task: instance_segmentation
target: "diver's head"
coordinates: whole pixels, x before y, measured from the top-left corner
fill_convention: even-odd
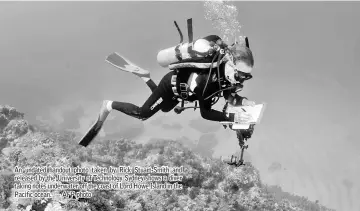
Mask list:
[[[225,64],[225,76],[228,81],[232,84],[237,84],[242,85],[245,80],[248,80],[252,78],[252,77],[251,73],[254,65],[254,60],[253,55],[251,51],[248,47],[244,46],[237,46],[231,50],[227,60]]]

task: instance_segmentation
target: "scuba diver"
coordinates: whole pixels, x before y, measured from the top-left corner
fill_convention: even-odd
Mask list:
[[[98,133],[111,111],[115,110],[140,120],[144,121],[150,118],[159,111],[166,112],[173,110],[177,113],[181,113],[185,108],[199,108],[202,118],[210,121],[240,123],[248,120],[252,117],[244,112],[232,113],[227,113],[223,111],[214,110],[212,107],[223,96],[227,105],[238,106],[254,106],[255,102],[249,100],[245,97],[239,95],[236,93],[242,90],[244,82],[252,78],[251,74],[254,64],[254,59],[247,37],[241,42],[236,42],[230,46],[225,43],[218,35],[210,35],[193,41],[192,36],[191,19],[188,19],[189,42],[183,43],[183,38],[180,29],[174,21],[182,39],[179,44],[173,47],[160,51],[157,56],[158,63],[163,67],[168,67],[170,70],[161,80],[157,86],[151,78],[149,71],[141,68],[117,53],[110,54],[106,59],[107,62],[121,70],[130,72],[139,77],[145,82],[152,92],[141,107],[128,102],[115,101],[111,100],[104,100],[97,120],[92,126],[86,135],[80,140],[79,144],[86,147]],[[195,102],[195,107],[184,107],[184,102]],[[244,138],[248,138],[252,135],[253,125],[250,131]],[[176,106],[181,102],[181,107]]]
[[[236,92],[241,90],[244,82],[252,77],[251,73],[254,63],[254,59],[251,51],[247,46],[242,46],[234,49],[232,53],[234,55],[233,60],[227,60],[220,64],[219,69],[220,76],[217,72],[209,73],[209,68],[203,69],[195,67],[185,67],[180,70],[176,69],[169,72],[163,77],[157,86],[151,78],[149,71],[137,68],[128,68],[128,71],[141,78],[146,82],[147,86],[151,89],[152,93],[141,107],[127,102],[105,100],[100,111],[99,119],[100,125],[104,122],[111,111],[116,110],[128,115],[144,121],[151,117],[160,110],[164,112],[168,112],[174,109],[179,103],[179,99],[193,102],[197,100],[199,104],[199,108],[202,118],[212,121],[225,122],[239,122],[247,117],[240,114],[227,116],[222,112],[212,109],[212,98],[209,98],[212,94],[222,89],[233,86],[233,89],[223,90],[223,96],[228,103],[232,105],[255,105],[254,101],[249,101],[247,98],[237,95]],[[123,59],[116,53],[109,56],[107,60],[113,64],[120,63],[117,60]],[[219,42],[220,37],[213,35],[202,38],[205,40]],[[220,80],[220,87],[217,81]]]

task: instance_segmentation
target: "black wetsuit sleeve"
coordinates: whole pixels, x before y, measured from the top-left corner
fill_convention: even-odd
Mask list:
[[[211,101],[210,99],[206,100],[202,97],[202,89],[201,89],[198,87],[197,86],[194,90],[194,91],[197,96],[198,101],[199,103],[200,111],[202,118],[212,121],[232,121],[222,112],[218,111],[211,108]]]

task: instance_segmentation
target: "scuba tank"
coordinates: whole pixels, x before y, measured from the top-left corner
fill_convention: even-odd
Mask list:
[[[159,65],[163,67],[167,67],[171,64],[183,61],[191,61],[191,59],[199,58],[200,57],[202,58],[213,51],[213,46],[210,45],[212,45],[208,40],[204,39],[199,39],[195,41],[190,43],[189,42],[183,43],[181,43],[175,46],[159,51],[157,55],[157,61]],[[191,51],[196,52],[195,54],[191,53]]]
[[[188,34],[188,42],[183,42],[183,36],[180,29],[175,20],[174,23],[180,35],[180,42],[178,45],[167,48],[159,51],[157,55],[157,61],[160,66],[164,67],[168,67],[171,69],[186,67],[196,64],[192,67],[204,68],[208,68],[214,57],[217,52],[226,47],[226,45],[221,39],[221,38],[215,35],[212,35],[193,41],[192,19],[191,18],[187,20]],[[208,64],[208,66],[204,67],[204,64]]]
[[[193,35],[192,20],[191,18],[187,20],[188,36],[188,42],[183,43],[183,36],[181,31],[175,20],[174,23],[179,33],[180,37],[180,43],[175,46],[160,50],[157,55],[157,60],[158,64],[162,67],[167,67],[172,70],[176,69],[189,67],[200,68],[212,68],[216,67],[223,62],[224,56],[230,54],[228,45],[219,37],[215,35],[206,36],[206,37],[193,41]],[[249,45],[247,37],[245,37],[246,46],[249,48]],[[215,61],[217,60],[217,64],[214,64]],[[230,48],[236,44],[235,42]]]

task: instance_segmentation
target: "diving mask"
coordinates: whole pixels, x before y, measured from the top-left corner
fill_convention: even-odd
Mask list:
[[[241,84],[246,80],[248,80],[252,78],[251,72],[252,68],[247,65],[243,62],[241,61],[236,62],[236,66],[233,62],[229,61],[225,63],[225,76],[228,81],[232,84],[236,84],[240,83]]]

